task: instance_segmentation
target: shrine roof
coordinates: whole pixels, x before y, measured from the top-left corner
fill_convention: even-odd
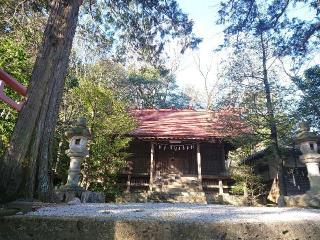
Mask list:
[[[183,109],[141,109],[131,110],[130,112],[137,122],[139,126],[130,134],[133,136],[148,139],[193,139],[197,140],[204,139],[210,139],[214,138],[219,139],[230,137],[234,137],[249,132],[240,116],[240,111],[233,108],[227,108],[215,111]]]

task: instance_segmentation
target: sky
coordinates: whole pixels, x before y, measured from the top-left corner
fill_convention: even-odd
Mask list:
[[[203,39],[199,46],[199,49],[195,51],[187,51],[182,57],[180,67],[176,73],[177,84],[181,87],[191,86],[202,89],[204,85],[204,81],[199,72],[197,65],[198,60],[200,59],[200,67],[204,70],[211,66],[211,70],[209,74],[209,80],[215,81],[218,64],[221,54],[215,53],[213,51],[217,46],[223,42],[223,28],[215,23],[218,19],[217,13],[220,1],[216,0],[178,0],[179,5],[184,12],[188,14],[190,18],[194,21],[194,32],[198,38],[199,37]]]
[[[182,88],[190,86],[203,92],[204,87],[204,81],[200,74],[196,63],[198,58],[201,60],[201,67],[204,71],[208,66],[212,65],[208,78],[212,85],[216,80],[216,75],[219,70],[219,63],[224,53],[222,52],[218,53],[212,51],[223,43],[223,27],[216,24],[218,17],[218,12],[220,0],[177,0],[182,10],[189,15],[189,16],[194,22],[194,32],[197,37],[203,38],[203,40],[199,47],[199,51],[189,51],[182,56],[180,67],[176,73],[177,84]],[[289,13],[292,17],[296,15],[308,19],[308,13],[310,9],[304,5],[301,8],[297,7],[298,11],[296,9]],[[303,69],[320,63],[320,56],[315,56]],[[315,14],[309,14],[311,18]],[[285,68],[289,69],[289,66]]]

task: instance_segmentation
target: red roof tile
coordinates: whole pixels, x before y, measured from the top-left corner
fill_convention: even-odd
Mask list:
[[[141,109],[139,110],[132,110],[131,113],[134,116],[138,123],[138,128],[132,132],[133,136],[145,138],[152,138],[165,139],[169,138],[178,139],[199,139],[222,138],[236,136],[244,132],[245,127],[244,123],[240,118],[240,114],[239,110],[233,109],[224,109],[217,111],[196,110],[182,109],[184,110],[174,109]]]

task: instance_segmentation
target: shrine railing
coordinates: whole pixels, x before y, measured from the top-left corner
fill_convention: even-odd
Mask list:
[[[149,176],[132,176],[130,180],[130,186],[133,187],[148,187],[149,185]]]
[[[120,177],[120,179],[119,184],[123,186],[121,187],[126,187],[127,189],[134,188],[145,188],[149,186],[150,178],[150,177],[149,173],[129,173],[123,172]]]
[[[228,193],[232,189],[233,185],[233,181],[229,176],[225,175],[219,175],[221,176],[215,175],[216,176],[208,175],[203,175],[202,178],[202,187],[205,192],[210,192],[219,194]],[[127,189],[134,188],[145,188],[149,186],[149,179],[150,177],[148,173],[133,173],[125,172],[121,174],[123,175],[122,176],[120,184],[124,187],[127,187]],[[197,179],[197,175],[192,175],[185,178],[192,177],[190,178],[195,177],[193,178]]]
[[[0,99],[10,106],[18,111],[20,111],[22,107],[23,103],[24,102],[21,103],[17,102],[9,97],[4,93],[4,89],[5,85],[8,85],[12,90],[25,97],[27,96],[27,88],[20,83],[14,78],[4,71],[5,70],[0,69]]]
[[[231,190],[232,186],[232,181],[230,177],[226,176],[202,176],[202,186],[204,191],[215,192],[219,193],[220,194],[227,193]]]

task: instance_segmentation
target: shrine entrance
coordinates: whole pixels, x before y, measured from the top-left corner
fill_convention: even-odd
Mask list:
[[[157,176],[165,174],[176,174],[182,176],[197,176],[197,158],[196,145],[191,143],[189,144],[156,144],[155,149],[155,170]]]

